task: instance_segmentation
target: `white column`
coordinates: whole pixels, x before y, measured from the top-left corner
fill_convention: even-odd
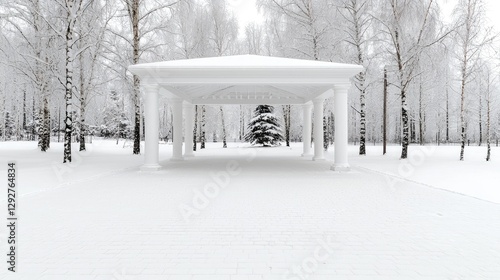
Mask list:
[[[349,86],[335,86],[334,91],[335,128],[334,149],[334,163],[331,167],[331,170],[338,171],[349,171],[350,168],[348,162],[348,99],[347,97]]]
[[[142,165],[140,169],[143,171],[155,171],[160,169],[159,160],[159,115],[158,98],[159,86],[156,84],[142,84],[141,86],[145,96],[145,156],[144,165]]]
[[[172,156],[171,160],[183,160],[182,152],[183,130],[182,124],[183,116],[182,111],[183,113],[183,105],[181,99],[172,99],[173,119],[173,131],[174,135],[173,140],[173,149]]]
[[[194,156],[193,149],[193,140],[194,118],[194,108],[193,104],[189,103],[185,103],[184,105],[185,125],[185,136],[184,153],[184,157],[192,157]]]
[[[313,100],[314,108],[314,155],[313,160],[324,160],[323,133],[323,108],[324,98],[317,98]]]
[[[302,156],[304,157],[307,156],[311,156],[311,141],[312,119],[312,107],[313,107],[311,103],[307,103],[302,106],[303,110],[303,134],[302,139],[303,137],[303,152]]]

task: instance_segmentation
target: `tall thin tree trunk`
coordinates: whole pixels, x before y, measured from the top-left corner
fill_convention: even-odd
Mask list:
[[[58,138],[58,143],[60,142],[60,138],[61,124],[61,109],[59,105],[58,110],[58,136],[57,134]]]
[[[461,93],[461,99],[460,116],[461,140],[460,161],[464,161],[464,153],[466,138],[466,130],[465,109],[465,95],[466,75],[466,71],[467,67],[466,63],[462,66],[462,70]]]
[[[408,109],[406,91],[403,89],[401,89],[401,102],[402,108],[401,112],[402,124],[402,148],[401,159],[405,159],[408,157],[409,135],[409,126]]]
[[[32,123],[31,136],[31,140],[33,141],[35,140],[36,132],[36,114],[37,116],[36,109],[35,94],[33,95],[32,106]]]
[[[283,105],[282,110],[283,108],[283,113],[285,128],[285,138],[286,146],[289,147],[290,145],[290,107],[291,109],[290,105]]]
[[[334,143],[335,128],[334,125],[334,113],[332,112],[330,112],[329,120],[330,138],[330,144],[333,145]]]
[[[41,90],[42,94],[42,122],[41,129],[42,133],[38,136],[42,138],[41,143],[42,143],[41,150],[45,151],[50,148],[50,135],[51,129],[50,112],[48,96],[48,81],[44,80]],[[46,54],[45,59],[47,66],[49,62],[48,57]]]
[[[489,88],[488,90],[488,94],[486,102],[487,104],[487,119],[486,132],[487,152],[486,161],[490,161],[491,157],[491,134],[490,136],[491,130],[491,118],[490,95]],[[488,89],[489,87],[489,81],[488,83]]]
[[[359,155],[366,155],[366,143],[365,145],[366,139],[366,104],[365,89],[363,88],[361,89],[360,90],[360,140]],[[358,78],[360,82],[360,83],[364,83],[364,74],[360,73]]]
[[[85,99],[86,92],[84,87],[85,87],[84,75],[83,58],[83,54],[79,54],[80,66],[80,124],[79,122],[80,127],[79,142],[80,142],[79,151],[85,151],[86,149],[85,136],[86,132],[85,127],[85,117],[86,97]]]
[[[223,108],[224,107],[220,106],[221,119],[222,125],[222,132],[223,144],[223,148],[227,148],[226,133],[226,129],[225,125],[224,114]]]
[[[239,140],[242,141],[244,137],[245,132],[244,121],[244,114],[243,107],[244,106],[240,105],[240,118],[239,135]]]
[[[43,97],[39,102],[37,110],[36,123],[36,133],[38,137],[38,148],[39,146],[42,151],[42,146],[43,136],[42,138],[43,132],[43,122],[44,124],[43,117]]]
[[[45,95],[44,99],[43,118],[43,145],[44,151],[45,151],[50,148],[50,139],[51,125],[50,112],[48,99]]]
[[[406,86],[404,83],[404,64],[401,52],[401,48],[399,38],[399,31],[395,29],[394,37],[398,69],[399,77],[400,88],[401,106],[401,114],[402,136],[401,144],[402,146],[401,159],[406,159],[408,156],[409,136],[409,125],[408,110],[407,97]]]
[[[23,92],[23,111],[22,126],[23,134],[26,129],[26,89],[24,89]]]
[[[119,143],[119,140],[122,132],[121,129],[121,120],[120,118],[116,118],[116,124],[117,128],[116,137],[116,145],[120,144]]]
[[[445,116],[446,126],[446,143],[449,143],[450,138],[449,137],[449,131],[450,127],[449,122],[449,90],[447,85],[446,88],[446,112]]]
[[[410,114],[409,118],[410,130],[410,143],[416,143],[416,125],[415,116],[411,114]]]
[[[491,157],[491,129],[491,104],[490,81],[490,73],[488,70],[487,83],[486,101],[487,111],[486,136],[487,148],[487,152],[486,161],[490,161]]]
[[[202,105],[201,108],[201,116],[200,135],[200,143],[201,141],[200,149],[205,149],[205,140],[206,142],[205,134],[206,116],[206,112],[205,105]]]
[[[198,105],[195,105],[195,112],[194,121],[193,138],[193,151],[196,151],[197,149],[197,139],[198,121]]]
[[[483,132],[482,125],[482,94],[480,89],[479,96],[479,139],[478,146],[481,146],[483,140],[482,137]]]
[[[324,114],[323,117],[323,136],[324,140],[323,147],[325,151],[327,151],[329,146],[328,131],[327,121],[326,114]]]
[[[47,129],[47,125],[50,125],[50,121],[48,121],[49,116],[48,101],[46,97],[44,96],[42,100],[42,106],[41,123],[39,133],[39,138],[40,148],[42,152],[43,152],[47,151],[49,147],[48,138],[50,139],[50,130]],[[48,133],[49,137],[46,137]]]
[[[384,75],[383,94],[383,155],[387,154],[386,153],[387,141],[387,90],[388,86],[387,75],[387,71],[385,67],[384,69]]]
[[[423,108],[423,90],[422,81],[420,82],[419,93],[419,143],[420,145],[424,145],[424,135],[425,131],[424,130],[424,124],[425,118]]]
[[[287,105],[287,118],[286,137],[286,143],[288,147],[290,146],[291,124],[291,105]]]
[[[140,131],[141,125],[141,117],[140,100],[139,93],[140,81],[138,76],[134,75],[133,78],[133,87],[134,127],[134,137],[133,154],[140,154],[140,147],[141,135]],[[129,15],[131,18],[133,37],[133,64],[138,64],[140,55],[140,46],[139,23],[139,0],[131,0],[131,3],[129,3]]]
[[[73,26],[72,19],[69,13],[67,17],[66,44],[66,73],[65,96],[65,114],[66,112],[65,121],[64,149],[63,163],[71,162],[72,158],[71,151],[71,146],[73,125],[72,118],[72,106],[73,68],[73,59],[72,55],[73,39]],[[66,1],[69,9],[68,13],[72,12],[73,1]]]

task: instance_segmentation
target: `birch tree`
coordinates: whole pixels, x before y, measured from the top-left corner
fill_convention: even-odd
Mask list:
[[[101,4],[97,2],[92,2],[88,15],[79,24],[79,32],[80,36],[79,45],[81,50],[78,56],[79,72],[79,79],[78,94],[80,114],[79,115],[79,151],[86,150],[85,136],[87,132],[86,129],[87,125],[86,120],[86,109],[91,99],[98,93],[97,88],[98,84],[96,76],[99,70],[99,59],[101,55],[103,41],[106,29],[111,18],[112,14],[109,14],[107,3]],[[106,83],[107,79],[102,82]]]
[[[485,94],[486,110],[486,140],[487,150],[486,161],[490,161],[491,159],[491,101],[492,97],[491,84],[491,70],[487,65],[486,68],[486,90]]]
[[[344,27],[346,35],[344,41],[350,45],[355,50],[352,61],[357,64],[365,66],[365,70],[356,75],[355,81],[355,85],[359,93],[360,105],[359,116],[360,114],[360,140],[359,155],[366,155],[366,148],[365,146],[366,138],[366,73],[367,65],[365,64],[366,54],[365,50],[367,46],[369,33],[368,34],[371,23],[372,17],[369,13],[370,5],[371,0],[343,0],[341,8],[341,14],[345,20],[345,25]]]
[[[163,21],[158,20],[157,24],[152,23],[154,15],[162,10],[171,8],[176,2],[169,1],[165,3],[154,1],[147,2],[146,0],[122,0],[126,9],[130,25],[131,33],[131,38],[125,34],[114,33],[128,42],[132,49],[132,64],[138,64],[143,53],[148,50],[156,47],[156,43],[152,43],[148,46],[141,45],[141,40],[147,35],[165,27]],[[133,75],[132,88],[132,96],[134,112],[134,137],[133,154],[140,154],[140,139],[141,115],[140,98],[139,94],[140,90],[140,80],[137,75]]]
[[[64,81],[65,99],[65,115],[64,122],[65,126],[63,163],[70,162],[72,161],[72,155],[71,150],[73,126],[73,92],[74,84],[73,80],[74,70],[74,61],[82,50],[83,49],[75,50],[74,48],[77,38],[75,35],[75,30],[78,22],[82,19],[82,15],[93,2],[93,0],[84,1],[86,0],[54,0],[64,14],[61,25],[64,27],[60,31],[56,26],[51,25],[52,30],[57,33],[60,37],[64,38],[65,46],[65,68]]]
[[[377,22],[385,29],[383,31],[386,36],[388,48],[387,51],[391,61],[397,68],[396,73],[398,81],[397,85],[401,101],[402,143],[401,159],[406,159],[408,155],[408,151],[410,131],[409,115],[408,92],[411,84],[415,78],[419,76],[417,69],[420,57],[423,51],[437,42],[442,40],[449,32],[438,34],[436,30],[437,10],[436,3],[432,0],[419,1],[413,0],[408,1],[396,0],[387,0],[385,4],[378,8],[382,11],[381,17],[377,18]]]
[[[4,19],[12,29],[16,35],[23,40],[25,47],[17,48],[12,44],[11,52],[16,54],[10,55],[12,63],[6,64],[20,73],[30,81],[34,90],[33,97],[33,101],[37,100],[38,108],[33,107],[33,117],[36,113],[42,118],[37,128],[33,123],[34,132],[38,134],[38,145],[43,152],[47,151],[50,146],[50,118],[49,101],[50,93],[48,89],[50,77],[49,52],[51,40],[49,34],[48,26],[44,19],[45,15],[43,9],[42,3],[38,0],[31,1],[14,1],[6,3],[4,7],[11,16]]]
[[[468,89],[467,87],[477,66],[477,61],[483,47],[491,41],[492,37],[488,34],[489,30],[484,31],[484,23],[483,19],[484,13],[484,4],[482,0],[460,0],[457,5],[454,12],[457,18],[457,22],[459,26],[455,34],[458,47],[458,57],[460,76],[460,142],[461,146],[460,153],[460,160],[463,161],[464,157],[465,144],[467,140],[466,113],[466,98]]]

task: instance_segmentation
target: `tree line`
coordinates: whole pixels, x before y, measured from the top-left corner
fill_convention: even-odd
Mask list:
[[[498,45],[496,31],[489,25],[484,0],[457,0],[452,10],[435,0],[255,0],[264,21],[241,27],[228,0],[107,0],[11,0],[0,3],[0,136],[2,140],[37,140],[41,151],[47,151],[54,136],[64,142],[63,162],[71,162],[71,144],[78,141],[79,151],[85,150],[88,135],[131,139],[132,153],[140,155],[144,123],[139,78],[127,71],[128,65],[155,61],[241,54],[253,54],[359,64],[366,69],[354,77],[350,94],[349,139],[359,145],[359,154],[366,154],[367,143],[380,143],[386,137],[389,142],[401,144],[401,158],[407,158],[409,144],[454,143],[461,145],[460,160],[464,160],[466,145],[486,145],[488,161],[493,140],[499,143],[500,111],[497,104],[498,88],[498,54],[494,51]],[[194,147],[204,148],[206,140],[221,141],[225,148],[227,141],[242,141],[254,108],[247,106],[219,106],[197,105],[195,110]],[[283,104],[276,110],[283,124],[285,143],[301,140],[301,107]],[[160,138],[168,141],[173,136],[171,107],[168,100],[161,100],[160,115]],[[324,108],[325,150],[334,139],[334,124],[333,100],[326,100]]]

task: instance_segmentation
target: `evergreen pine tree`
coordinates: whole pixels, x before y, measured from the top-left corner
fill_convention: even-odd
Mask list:
[[[121,98],[116,91],[110,91],[108,102],[104,110],[104,122],[105,126],[101,129],[104,137],[114,137],[118,139],[121,138],[129,138],[131,131],[130,132],[131,126],[130,122],[127,118],[121,105],[122,101]]]
[[[254,117],[249,121],[248,130],[249,130],[245,136],[245,141],[249,142],[253,145],[257,144],[265,146],[279,145],[279,142],[284,140],[281,131],[280,125],[277,118],[274,114],[274,107],[269,105],[258,105],[254,111]]]

